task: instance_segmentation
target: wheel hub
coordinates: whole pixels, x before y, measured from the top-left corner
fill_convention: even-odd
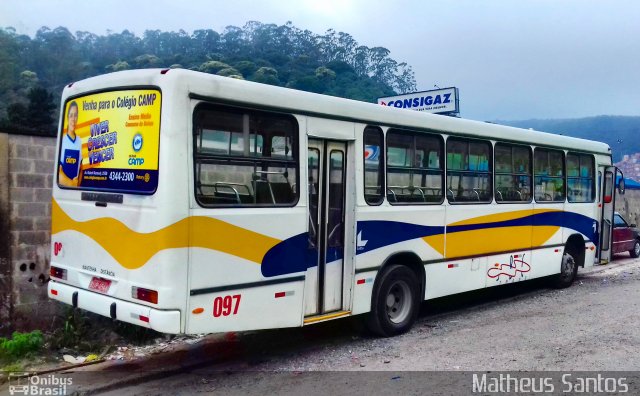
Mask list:
[[[409,287],[405,281],[396,281],[391,287],[386,298],[386,308],[387,314],[390,320],[395,323],[399,323],[405,320],[410,313],[412,301],[413,298]]]

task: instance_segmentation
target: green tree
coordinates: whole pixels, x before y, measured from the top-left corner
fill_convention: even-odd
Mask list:
[[[216,74],[221,76],[237,78],[238,79],[244,79],[242,75],[239,71],[234,68],[230,67],[228,67],[217,72]]]
[[[56,107],[55,101],[53,95],[43,87],[35,87],[30,90],[28,95],[29,103],[27,109],[27,126],[35,130],[40,134],[53,136],[55,134],[54,119],[54,111]]]
[[[130,69],[130,66],[128,62],[124,61],[120,60],[122,61],[117,61],[116,63],[109,65],[106,66],[105,69],[111,72],[114,72],[126,70]]]
[[[331,69],[324,66],[320,66],[322,67],[318,67],[315,71],[315,75],[319,80],[328,81],[333,81],[336,77],[336,73],[332,70]]]
[[[162,60],[156,56],[151,54],[144,54],[138,56],[134,58],[134,64],[139,68],[151,68],[158,67],[162,64]]]
[[[212,60],[214,61],[208,61],[201,64],[198,69],[199,71],[212,74],[216,74],[220,71],[224,69],[228,69],[232,67],[231,66],[223,62]]]
[[[13,129],[24,129],[28,122],[28,113],[27,106],[22,103],[13,103],[8,106],[7,113],[7,122],[5,122],[6,126]]]
[[[29,70],[26,70],[20,73],[20,87],[27,90],[27,91],[34,87],[38,84],[39,80],[37,75],[38,74]]]
[[[255,63],[250,61],[245,60],[233,63],[233,67],[237,70],[244,76],[248,76],[254,73],[257,69],[257,67]]]
[[[255,72],[254,77],[254,81],[266,84],[275,85],[279,85],[280,81],[278,77],[278,73],[276,69],[269,67],[261,67]]]

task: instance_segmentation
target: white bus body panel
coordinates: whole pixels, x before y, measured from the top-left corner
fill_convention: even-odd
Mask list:
[[[52,234],[51,265],[68,271],[66,280],[55,279],[49,286],[51,297],[71,305],[77,292],[77,306],[110,317],[113,302],[119,319],[169,333],[197,333],[297,326],[304,325],[305,296],[319,293],[306,279],[314,276],[314,268],[275,276],[264,276],[258,255],[271,244],[278,244],[308,232],[307,145],[308,136],[346,143],[347,151],[347,183],[345,201],[345,240],[343,273],[328,274],[331,279],[343,278],[342,284],[335,282],[333,302],[342,294],[342,309],[355,315],[371,310],[371,296],[379,271],[393,255],[406,251],[420,258],[425,272],[424,299],[558,273],[566,238],[578,232],[570,224],[554,225],[473,228],[475,224],[496,222],[506,218],[515,219],[550,211],[572,212],[600,224],[599,202],[582,204],[496,204],[460,204],[392,205],[386,200],[379,206],[369,206],[363,199],[363,130],[366,125],[380,126],[385,134],[390,126],[449,135],[456,135],[531,145],[533,139],[540,145],[596,154],[596,168],[612,163],[609,148],[601,143],[504,126],[402,110],[182,70],[137,70],[110,74],[77,82],[64,89],[62,100],[115,87],[155,87],[162,92],[158,190],[152,195],[123,194],[123,203],[97,207],[93,201],[82,201],[80,191],[59,188],[54,178],[53,195],[53,227],[61,220],[69,227]],[[295,207],[226,209],[201,207],[194,197],[193,110],[201,102],[220,103],[292,114],[299,127],[299,199]],[[229,230],[222,237],[237,235],[246,246],[242,252],[200,247],[192,243],[215,222],[215,230]],[[159,291],[157,305],[132,298],[132,286]],[[239,294],[236,315],[213,315],[214,307],[222,301],[234,301]],[[95,275],[113,282],[106,295],[86,290]],[[593,264],[597,241],[585,241],[585,266]],[[91,228],[98,224],[109,237],[98,242]],[[118,244],[123,240],[140,242],[128,251]],[[515,272],[496,275],[508,263]],[[148,314],[149,323],[138,320]],[[596,196],[601,197],[598,182]],[[54,252],[56,242],[62,247]]]

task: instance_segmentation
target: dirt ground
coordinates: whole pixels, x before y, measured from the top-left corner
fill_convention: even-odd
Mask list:
[[[640,371],[640,261],[622,258],[609,265],[581,272],[572,287],[561,290],[549,289],[543,281],[522,283],[430,301],[424,304],[420,317],[410,333],[392,338],[377,338],[364,334],[358,320],[340,320],[303,328],[241,333],[231,338],[226,336],[227,348],[207,362],[192,366],[180,362],[185,368],[118,389],[112,385],[106,395],[146,395],[202,393],[227,394],[296,394],[334,387],[342,391],[341,383],[350,383],[362,390],[372,387],[375,379],[384,378],[386,385],[369,390],[375,394],[389,386],[393,388],[400,379],[408,386],[416,372],[446,371],[451,372],[524,371]],[[76,381],[77,390],[83,392],[100,388],[100,378],[107,380],[108,376]],[[125,367],[126,373],[110,372],[122,376],[148,375],[143,366]],[[199,351],[194,352],[201,355],[209,353],[206,349]]]

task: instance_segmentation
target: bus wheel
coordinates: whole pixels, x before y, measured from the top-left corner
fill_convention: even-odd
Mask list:
[[[557,288],[564,288],[569,287],[573,283],[575,279],[577,274],[578,266],[576,262],[572,253],[566,250],[563,255],[560,272],[555,279],[554,286]]]
[[[634,258],[638,258],[640,255],[640,241],[636,239],[634,242],[633,250],[632,248],[629,252],[631,257]]]
[[[418,293],[418,284],[415,273],[406,266],[398,265],[392,265],[384,270],[379,279],[372,295],[372,308],[367,319],[367,324],[372,333],[387,337],[403,333],[409,330],[413,324],[417,316],[419,304]]]

